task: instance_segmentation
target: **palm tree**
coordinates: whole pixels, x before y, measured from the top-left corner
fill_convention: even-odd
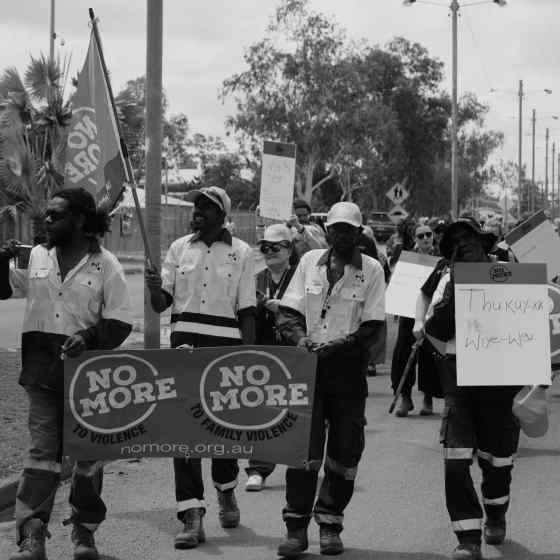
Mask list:
[[[44,236],[43,216],[47,201],[64,183],[64,160],[66,141],[66,127],[70,124],[71,112],[69,103],[65,98],[66,81],[68,74],[69,59],[65,59],[61,66],[60,59],[52,62],[42,55],[38,58],[32,57],[22,80],[17,70],[12,67],[5,70],[0,78],[0,217],[7,216],[15,218],[19,211],[28,214],[32,222],[34,243],[41,242]]]

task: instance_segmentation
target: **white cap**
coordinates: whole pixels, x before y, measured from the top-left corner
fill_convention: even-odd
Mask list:
[[[194,190],[188,192],[187,196],[184,198],[188,201],[195,202],[199,196],[204,196],[209,199],[221,209],[227,217],[231,211],[231,201],[225,190],[216,186],[209,186]]]
[[[328,213],[325,225],[328,227],[337,223],[347,223],[358,228],[362,226],[362,215],[358,206],[351,202],[338,202],[331,207]]]
[[[273,224],[267,227],[264,232],[263,238],[256,242],[259,244],[265,242],[273,243],[277,243],[285,241],[291,242],[293,238],[291,230],[284,224]]]

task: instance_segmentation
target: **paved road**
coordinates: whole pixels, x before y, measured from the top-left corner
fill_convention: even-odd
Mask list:
[[[455,544],[443,502],[442,462],[438,441],[439,414],[431,418],[422,418],[416,415],[403,419],[388,416],[386,412],[390,399],[387,376],[370,378],[366,451],[359,470],[356,492],[346,514],[346,529],[342,535],[348,551],[343,558],[373,560],[444,560]],[[171,541],[179,526],[175,519],[170,460],[142,460],[138,462],[118,462],[108,465],[104,491],[109,510],[107,522],[99,529],[98,539],[104,560],[161,560],[226,558],[230,560],[259,560],[276,558],[276,549],[284,531],[279,516],[283,503],[283,467],[278,467],[271,477],[267,488],[260,494],[248,494],[240,487],[238,495],[242,513],[242,525],[233,531],[219,528],[214,492],[208,479],[208,464],[205,469],[209,509],[206,517],[207,543],[192,551],[174,551]],[[516,560],[560,560],[560,533],[558,526],[560,499],[560,388],[556,386],[551,399],[553,411],[550,430],[545,438],[534,440],[523,439],[514,474],[513,499],[510,514],[510,538],[502,548],[486,547],[485,558]],[[66,483],[58,495],[50,529],[53,535],[49,543],[49,559],[60,560],[72,557],[67,528],[61,527],[61,521],[68,513]],[[13,522],[0,523],[0,558],[5,559],[13,548]],[[312,523],[310,530],[310,558],[319,558],[317,527]],[[246,476],[241,473],[240,480],[243,484]],[[435,409],[441,412],[441,401]]]

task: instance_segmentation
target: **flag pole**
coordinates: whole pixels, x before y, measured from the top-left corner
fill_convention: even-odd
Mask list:
[[[89,14],[102,68],[117,129],[119,135],[120,147],[123,156],[136,210],[145,251],[146,259],[148,267],[153,268],[155,262],[152,256],[144,222],[137,193],[137,186],[136,181],[130,161],[128,150],[126,145],[116,110],[116,106],[109,76],[105,61],[101,40],[97,24],[98,21],[92,8],[89,8]]]

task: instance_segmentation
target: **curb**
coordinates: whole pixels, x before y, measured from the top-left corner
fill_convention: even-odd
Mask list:
[[[21,474],[19,473],[1,480],[0,481],[0,512],[5,510],[15,505],[17,488]],[[72,474],[73,463],[72,463],[66,459],[63,462],[61,472],[61,482],[67,480]]]

